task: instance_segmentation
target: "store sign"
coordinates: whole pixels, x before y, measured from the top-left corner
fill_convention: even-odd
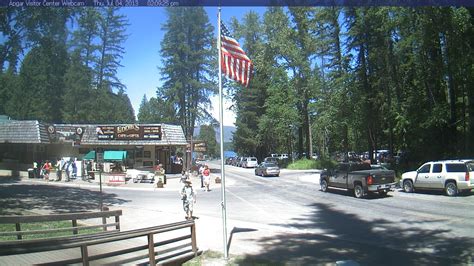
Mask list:
[[[98,126],[96,129],[98,140],[162,140],[162,135],[161,126],[141,126],[133,124],[128,125],[114,126]]]
[[[193,152],[206,152],[207,150],[207,143],[203,141],[196,141],[194,142],[193,143]],[[187,152],[191,152],[191,144],[189,143],[187,143],[186,150]]]
[[[80,145],[85,128],[83,127],[68,126],[60,125],[47,125],[46,128],[50,142],[53,143],[72,143],[73,146],[78,146]]]
[[[206,152],[207,150],[207,144],[205,142],[201,142],[199,143],[194,143],[194,149],[192,149],[196,152]]]

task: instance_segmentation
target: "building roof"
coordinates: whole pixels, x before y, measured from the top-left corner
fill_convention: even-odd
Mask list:
[[[26,121],[6,120],[0,120],[0,143],[49,143],[48,135],[46,131],[46,127],[41,123],[35,120]]]
[[[187,142],[182,129],[180,125],[158,124],[137,124],[143,126],[161,126],[162,130],[162,140],[100,140],[98,139],[96,130],[98,126],[121,126],[125,124],[100,124],[90,125],[76,124],[72,124],[69,126],[85,127],[81,142],[82,145],[103,145],[101,146],[110,145],[132,145],[139,146],[144,145],[171,146],[185,146]]]
[[[83,132],[81,141],[81,145],[105,146],[118,145],[132,145],[139,146],[146,145],[169,146],[185,146],[187,142],[182,129],[180,125],[158,124],[136,124],[140,126],[161,126],[162,135],[160,140],[155,139],[145,140],[107,140],[99,139],[97,133],[97,127],[102,126],[113,126],[113,127],[126,125],[128,124],[54,124],[53,126],[57,128],[63,128],[67,127],[72,128],[82,128]],[[51,144],[47,130],[48,124],[33,120],[26,121],[8,120],[0,121],[0,143],[26,143]]]

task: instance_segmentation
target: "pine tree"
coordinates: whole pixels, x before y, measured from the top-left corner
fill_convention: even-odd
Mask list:
[[[166,32],[163,40],[161,44],[161,54],[163,58],[163,67],[161,71],[164,83],[157,91],[157,98],[163,100],[173,106],[174,112],[170,117],[166,117],[166,120],[174,120],[173,115],[178,120],[180,125],[184,128],[186,137],[189,138],[193,135],[193,129],[197,121],[204,121],[212,119],[208,110],[210,109],[210,96],[215,93],[216,89],[213,79],[215,75],[215,50],[212,49],[213,37],[213,28],[209,21],[208,17],[203,8],[199,7],[182,7],[178,8],[167,8],[168,19],[162,29]]]
[[[125,51],[123,45],[128,36],[125,34],[126,28],[129,25],[126,16],[117,14],[119,9],[110,7],[101,10],[101,14],[99,22],[99,40],[98,49],[99,53],[97,58],[90,58],[96,60],[95,64],[96,80],[96,87],[99,89],[103,89],[111,91],[123,89],[125,87],[116,76],[118,68],[122,66],[120,62]]]

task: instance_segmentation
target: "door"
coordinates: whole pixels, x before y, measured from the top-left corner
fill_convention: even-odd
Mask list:
[[[416,188],[428,188],[428,181],[430,176],[431,164],[426,164],[422,166],[417,170],[417,175],[415,180],[414,185]]]
[[[349,164],[340,164],[334,173],[330,176],[330,181],[329,179],[330,185],[331,186],[332,186],[340,188],[346,188],[347,180],[347,176],[349,168]]]
[[[444,188],[444,180],[445,180],[443,172],[443,164],[439,163],[438,163],[433,164],[433,165],[427,181],[426,187],[429,188],[433,188],[440,189]]]

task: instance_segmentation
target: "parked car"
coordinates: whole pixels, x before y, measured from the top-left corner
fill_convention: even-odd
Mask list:
[[[244,157],[244,158],[241,164],[241,167],[246,168],[253,168],[257,167],[258,163],[258,161],[256,157]]]
[[[474,187],[474,178],[471,178],[471,175],[474,175],[474,160],[445,160],[441,161],[434,161],[425,163],[415,171],[412,171],[402,174],[402,178],[400,184],[404,191],[409,193],[413,192],[417,189],[438,190],[444,190],[447,196],[455,196],[460,192],[470,192]]]
[[[264,157],[264,162],[277,164],[278,166],[278,158],[274,157],[266,157],[265,159]]]
[[[280,172],[280,169],[277,164],[269,162],[263,162],[255,168],[255,175],[266,176],[279,176]]]
[[[225,164],[228,165],[232,165],[233,163],[236,159],[236,157],[228,157],[227,159],[226,157]]]
[[[246,157],[238,157],[235,163],[235,166],[240,167],[242,167],[243,162]]]
[[[341,188],[353,191],[356,198],[361,198],[370,193],[377,192],[381,196],[387,195],[387,192],[395,188],[395,174],[393,170],[379,169],[372,169],[370,164],[360,163],[340,163],[335,170],[323,171],[320,178],[320,185],[321,191],[326,192],[329,187]]]

